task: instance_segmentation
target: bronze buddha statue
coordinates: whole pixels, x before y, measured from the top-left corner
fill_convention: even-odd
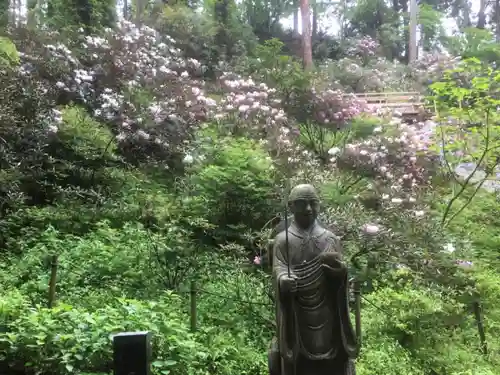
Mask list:
[[[347,268],[341,259],[342,248],[339,238],[320,224],[317,219],[319,208],[319,198],[314,186],[302,183],[291,190],[289,204],[293,218],[288,228],[280,232],[273,241],[272,262],[272,274],[276,308],[276,322],[277,334],[273,339],[269,353],[269,367],[270,375],[355,375],[354,360],[358,351],[356,336],[350,321],[348,301],[348,281]]]

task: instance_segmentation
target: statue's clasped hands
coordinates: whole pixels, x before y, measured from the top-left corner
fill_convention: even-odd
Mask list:
[[[340,255],[335,252],[325,252],[320,255],[320,263],[325,266],[336,271],[345,271],[347,268],[345,264],[340,260]],[[297,277],[293,274],[289,274],[291,275],[286,275],[280,278],[279,285],[280,290],[284,293],[295,293],[297,290]]]
[[[340,256],[338,253],[334,252],[323,252],[320,256],[320,260],[321,264],[337,270],[346,268],[345,264],[340,260]]]

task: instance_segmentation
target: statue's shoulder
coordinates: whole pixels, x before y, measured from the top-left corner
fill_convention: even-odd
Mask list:
[[[287,238],[285,230],[282,230],[275,236],[274,241],[274,246],[281,246],[285,245]],[[288,239],[289,241],[290,239],[290,238]]]
[[[322,233],[322,235],[326,237],[340,239],[334,232],[329,229],[329,226],[326,225],[322,222],[318,220],[317,223],[317,230]]]
[[[314,231],[315,236],[318,236],[324,239],[335,238],[337,238],[337,236],[322,223],[319,221],[317,221]]]

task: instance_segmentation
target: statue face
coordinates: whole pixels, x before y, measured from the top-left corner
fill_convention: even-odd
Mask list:
[[[291,203],[291,210],[294,215],[295,220],[299,226],[305,229],[311,226],[317,218],[319,210],[319,201],[316,199],[305,199],[298,199],[292,202]]]

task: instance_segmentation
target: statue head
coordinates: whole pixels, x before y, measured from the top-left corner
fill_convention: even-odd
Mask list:
[[[314,187],[309,184],[301,184],[296,186],[291,190],[289,198],[290,209],[294,216],[295,222],[303,229],[309,228],[316,220],[319,212],[319,197]]]

